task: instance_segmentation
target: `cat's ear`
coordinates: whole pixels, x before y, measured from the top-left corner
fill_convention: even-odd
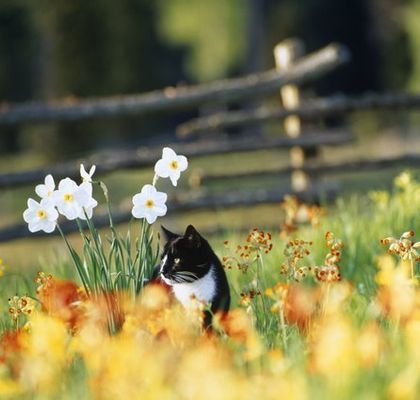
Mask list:
[[[166,241],[170,241],[180,236],[170,231],[163,226],[161,224],[161,229],[163,233],[163,235],[166,240]]]
[[[192,225],[188,225],[185,232],[184,237],[187,238],[188,242],[189,243],[191,247],[195,247],[197,248],[201,246],[202,239],[200,235],[196,229]]]

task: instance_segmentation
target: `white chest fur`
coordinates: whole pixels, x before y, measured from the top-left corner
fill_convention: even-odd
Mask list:
[[[189,307],[192,302],[192,298],[195,298],[200,301],[210,302],[214,297],[216,293],[216,285],[213,267],[210,268],[207,274],[201,278],[193,282],[189,283],[181,283],[173,284],[172,288],[175,295],[178,300],[182,303],[184,307]]]

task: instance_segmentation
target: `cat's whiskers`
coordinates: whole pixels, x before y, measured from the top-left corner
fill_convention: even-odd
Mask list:
[[[182,282],[177,282],[180,283],[189,283],[194,281],[198,279],[197,275],[189,271],[182,271],[174,274],[174,278],[176,278]]]

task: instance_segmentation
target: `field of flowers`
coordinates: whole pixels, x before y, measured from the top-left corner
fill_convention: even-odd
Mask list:
[[[251,227],[247,235],[232,234],[210,240],[226,269],[233,297],[231,313],[224,316],[215,315],[213,331],[203,332],[201,326],[202,311],[208,306],[196,300],[196,307],[185,311],[165,287],[157,283],[148,284],[159,253],[156,219],[166,213],[166,194],[155,189],[158,179],[170,178],[174,187],[188,164],[186,159],[166,149],[155,167],[155,180],[133,197],[133,227],[124,237],[114,228],[110,211],[110,229],[105,236],[95,229],[91,217],[97,202],[92,196],[94,168],[87,172],[81,168],[83,182],[79,185],[67,178],[63,179],[56,190],[53,177],[47,177],[45,183],[35,189],[41,201],[29,200],[24,217],[31,231],[60,229],[59,218],[75,219],[79,225],[86,221],[88,229],[79,231],[84,244],[81,252],[75,250],[63,233],[69,251],[68,266],[77,272],[72,280],[64,279],[60,266],[53,265],[34,276],[17,279],[12,260],[0,261],[0,287],[3,291],[16,281],[16,296],[1,299],[0,344],[0,398],[23,399],[282,399],[416,399],[420,390],[420,307],[419,272],[420,242],[414,234],[420,232],[420,182],[407,171],[396,177],[391,192],[375,192],[338,201],[329,208],[302,204],[292,197],[284,199],[278,231],[267,232],[261,227]],[[107,201],[106,185],[97,183]]]

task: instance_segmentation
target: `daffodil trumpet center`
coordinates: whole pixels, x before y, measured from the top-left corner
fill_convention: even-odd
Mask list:
[[[43,210],[38,210],[37,213],[37,217],[41,219],[47,218],[46,217],[46,212]]]
[[[65,195],[64,193],[63,199],[64,197],[64,201],[72,201],[73,199],[73,195],[70,193],[66,193]]]
[[[176,160],[172,160],[174,161],[171,161],[170,166],[170,168],[174,169],[174,170],[178,169],[178,162]]]
[[[145,204],[146,207],[149,208],[153,208],[154,206],[154,201],[152,199],[148,199]]]

